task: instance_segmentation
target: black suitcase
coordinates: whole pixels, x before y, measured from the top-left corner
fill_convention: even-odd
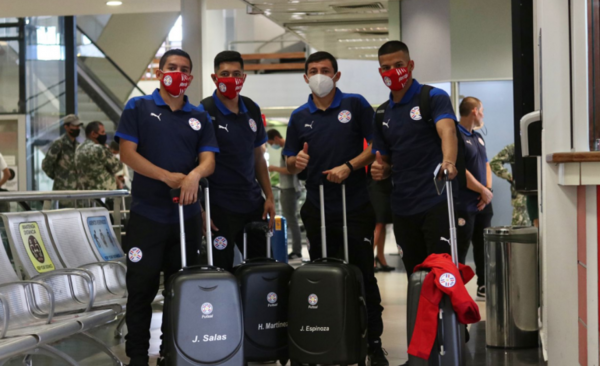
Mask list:
[[[289,283],[293,270],[289,264],[278,262],[271,258],[271,234],[267,222],[253,222],[246,225],[244,229],[244,242],[243,250],[244,262],[233,271],[240,285],[244,316],[244,354],[246,362],[258,362],[279,360],[283,366],[289,361],[287,340]],[[246,259],[247,247],[247,235],[248,231],[261,231],[265,234],[267,243],[267,258]]]
[[[409,355],[409,366],[465,366],[465,325],[459,323],[449,298],[447,295],[444,295],[440,303],[437,336],[432,349],[429,359],[425,360],[415,356]],[[429,271],[416,271],[410,277],[408,287],[407,310],[407,338],[409,346],[416,322],[421,290],[423,282]],[[450,243],[452,258],[458,268],[458,257],[453,197],[452,196],[452,183],[445,177],[445,188],[447,192],[450,224]]]
[[[326,249],[323,183],[320,187],[321,225],[323,258],[297,268],[294,272],[290,283],[289,314],[289,346],[290,358],[294,364],[307,364],[344,365],[355,364],[364,365],[367,353],[367,311],[364,293],[364,284],[362,272],[355,266],[348,263],[348,247],[346,217],[345,184],[342,185],[344,220],[344,247],[345,261],[335,258],[328,258]]]
[[[236,278],[231,273],[213,266],[212,245],[207,245],[209,266],[186,267],[186,259],[183,208],[180,204],[179,209],[181,237],[182,270],[170,278],[167,285],[165,300],[164,315],[166,323],[165,347],[166,353],[164,357],[168,366],[191,365],[212,365],[243,366],[244,362],[242,305],[239,288]],[[204,188],[206,215],[206,227],[210,229],[210,209],[208,187],[208,181],[203,178],[200,183]],[[179,203],[179,190],[173,190],[171,194],[175,203]],[[212,244],[212,234],[207,229],[207,242]]]

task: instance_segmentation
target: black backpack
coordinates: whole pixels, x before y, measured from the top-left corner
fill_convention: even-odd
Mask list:
[[[255,121],[257,123],[263,123],[261,111],[260,109],[250,98],[240,95],[240,96],[250,115]],[[211,117],[212,121],[216,121],[216,116],[218,112],[217,107],[212,96],[208,97],[201,101],[201,104]],[[218,130],[218,126],[214,126],[216,132]]]
[[[457,179],[460,189],[466,189],[467,185],[465,159],[465,144],[458,127],[458,123],[456,123],[456,130],[458,145],[456,166],[458,173]],[[422,118],[435,129],[435,124],[431,113],[430,100],[430,92],[434,87],[427,85],[423,85],[420,94],[419,107]],[[386,101],[377,108],[375,118],[375,126],[381,134],[382,131],[384,115],[390,101]]]

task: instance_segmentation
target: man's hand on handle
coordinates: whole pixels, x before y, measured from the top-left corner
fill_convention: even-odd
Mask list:
[[[441,171],[447,170],[448,174],[448,178],[449,180],[453,180],[457,175],[458,173],[454,163],[446,161],[445,160],[442,164]]]
[[[347,179],[351,172],[350,168],[346,165],[345,164],[323,172],[323,174],[327,176],[327,180],[331,182],[340,184],[346,179]]]
[[[371,175],[374,180],[379,181],[385,179],[389,176],[390,172],[390,165],[384,161],[379,151],[376,151],[376,159],[373,163],[371,167]]]
[[[163,182],[167,184],[170,188],[174,189],[179,188],[182,186],[182,182],[186,177],[187,176],[181,173],[175,173],[167,172],[164,178],[163,177]]]
[[[197,172],[192,171],[182,180],[181,184],[180,205],[188,205],[196,203],[198,198],[199,180],[200,182],[201,177]]]
[[[272,230],[274,226],[275,218],[275,208],[274,199],[272,198],[267,198],[265,201],[264,205],[264,209],[262,219],[266,220],[268,214],[270,218],[269,225],[269,230]]]
[[[296,157],[296,160],[295,164],[297,169],[303,170],[307,167],[310,157],[308,154],[308,143],[305,142],[303,148],[304,149],[300,151]]]

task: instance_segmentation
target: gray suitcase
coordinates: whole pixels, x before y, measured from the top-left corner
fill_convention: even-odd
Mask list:
[[[409,366],[462,366],[466,365],[465,358],[465,325],[459,323],[453,308],[449,297],[445,294],[440,303],[437,338],[434,343],[429,359],[425,360],[415,356],[409,355]],[[419,302],[422,285],[429,271],[419,271],[411,274],[408,286],[407,313],[407,336],[408,344],[410,344],[416,321]],[[450,224],[450,243],[452,258],[455,263],[458,267],[457,245],[453,198],[452,195],[452,181],[446,180],[445,188],[447,192]]]

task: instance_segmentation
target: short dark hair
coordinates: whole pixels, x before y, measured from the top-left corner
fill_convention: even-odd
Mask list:
[[[193,66],[192,61],[190,55],[186,52],[180,49],[172,49],[164,53],[159,62],[159,69],[162,70],[170,56],[179,56],[184,57],[188,59],[190,64],[190,71],[192,70]]]
[[[222,63],[232,62],[236,62],[240,63],[242,70],[244,69],[244,62],[242,57],[240,53],[236,51],[226,50],[228,51],[223,51],[219,53],[215,56],[214,63],[214,68],[216,72]]]
[[[120,146],[118,142],[113,140],[110,144],[109,147],[111,150],[116,151],[120,151]]]
[[[85,129],[86,136],[90,136],[92,132],[98,132],[100,126],[103,126],[103,123],[99,121],[94,121],[89,123],[88,123]]]
[[[379,48],[378,53],[378,57],[380,57],[384,55],[395,53],[400,51],[404,52],[410,59],[410,55],[408,46],[403,42],[395,40],[391,41],[389,41],[384,44]]]
[[[267,131],[267,134],[268,140],[274,140],[276,136],[277,137],[282,138],[282,136],[278,130],[274,129],[271,129]]]
[[[461,117],[466,117],[470,114],[473,109],[474,108],[478,108],[480,107],[482,103],[481,102],[478,98],[469,96],[464,98],[461,102],[459,106],[459,113]]]
[[[327,52],[323,51],[319,51],[314,53],[309,56],[305,63],[305,74],[309,73],[308,72],[308,68],[309,64],[326,60],[330,60],[331,63],[334,70],[334,74],[338,72],[338,64],[336,58],[331,54]]]

